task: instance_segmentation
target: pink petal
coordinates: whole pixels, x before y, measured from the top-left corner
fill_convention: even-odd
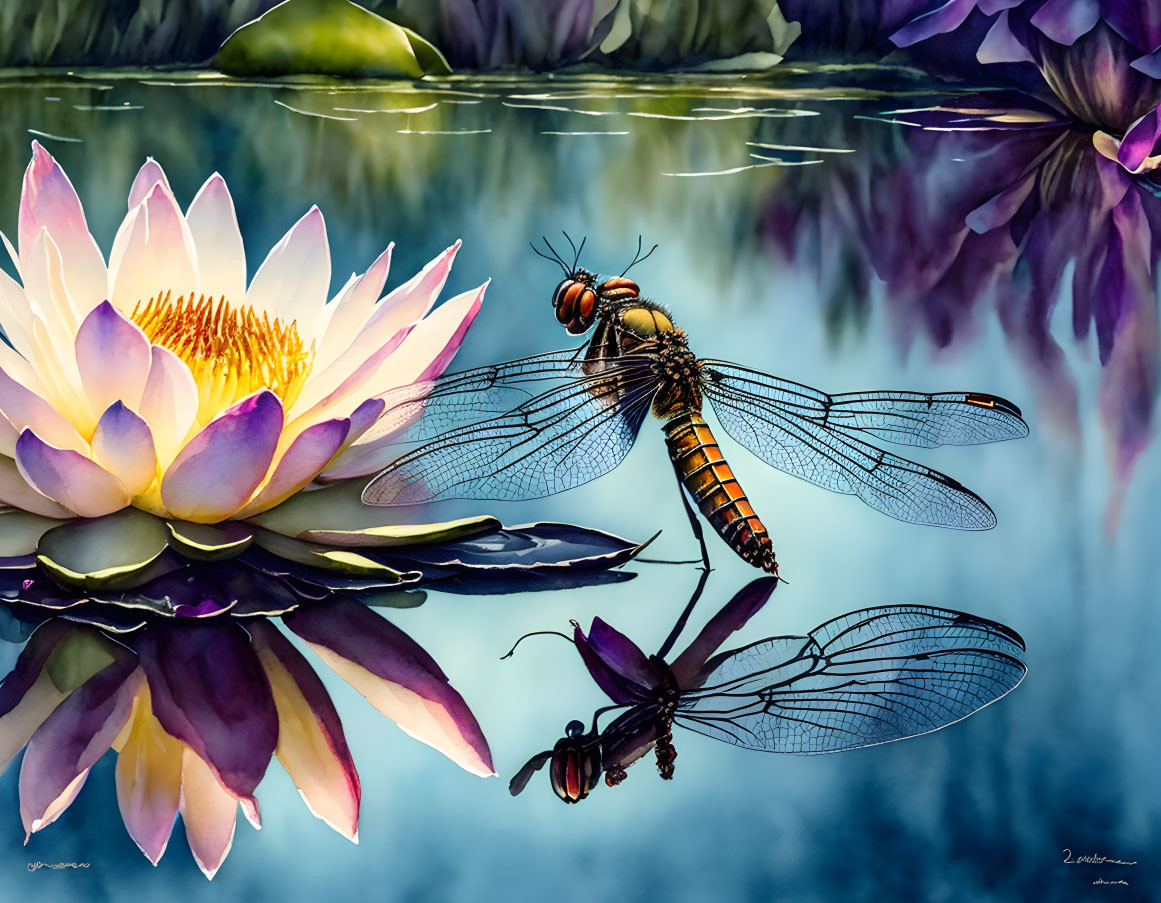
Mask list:
[[[315,425],[307,429],[296,438],[280,459],[267,483],[238,516],[247,517],[273,507],[310,483],[323,469],[346,440],[350,427],[350,421],[346,419],[333,419]]]
[[[168,180],[161,166],[151,157],[147,157],[145,163],[141,166],[132,183],[128,198],[128,208],[131,210],[139,205],[142,201],[146,199],[157,183],[163,184],[165,190],[173,194]]]
[[[16,462],[20,472],[29,483],[42,494],[82,517],[93,518],[117,511],[129,504],[130,498],[124,487],[113,475],[86,456],[71,450],[58,448],[45,442],[29,429],[22,431],[16,447]]]
[[[348,839],[357,843],[360,796],[359,778],[347,745],[338,714],[320,679],[304,658],[272,624],[256,618],[251,627],[255,648],[270,680],[279,717],[279,734],[276,755],[298,788],[310,811]]]
[[[75,516],[73,512],[46,497],[31,486],[20,472],[14,460],[3,455],[0,459],[0,503],[51,518],[71,518]]]
[[[324,370],[311,378],[294,407],[294,415],[315,408],[325,396],[331,403],[352,392],[373,376],[363,366],[373,357],[383,361],[383,350],[400,342],[404,332],[429,311],[445,283],[460,245],[458,241],[408,282],[394,290],[380,302],[367,322],[338,358]],[[371,391],[367,395],[379,394]]]
[[[459,349],[473,320],[479,312],[488,283],[450,299],[418,323],[395,352],[365,386],[366,394],[377,396],[398,387],[428,380],[442,374]]]
[[[435,748],[472,773],[485,777],[494,774],[488,745],[472,712],[433,659],[410,637],[362,604],[348,597],[337,597],[335,602],[301,609],[283,618],[287,626],[309,644],[324,662],[409,735]]]
[[[200,274],[200,290],[209,297],[224,297],[236,304],[245,298],[246,266],[244,248],[232,199],[224,179],[216,172],[201,188],[188,209],[186,217],[195,246]]]
[[[89,309],[103,298],[107,278],[104,259],[88,228],[82,206],[68,177],[48,152],[38,142],[33,141],[33,157],[24,176],[19,215],[19,239],[22,257],[31,249],[41,229],[46,229],[62,252],[65,282],[72,297],[84,311]]]
[[[152,346],[150,370],[142,397],[139,412],[149,425],[161,465],[165,468],[171,462],[194,423],[199,403],[198,389],[189,368],[169,350],[159,346]]]
[[[165,851],[178,809],[181,788],[183,745],[164,731],[150,709],[150,698],[147,685],[143,684],[138,693],[128,735],[118,754],[116,769],[116,783],[119,807],[127,831],[152,864],[156,865]]]
[[[111,301],[118,310],[131,311],[138,304],[171,290],[177,295],[197,294],[198,288],[196,254],[188,226],[170,191],[164,183],[157,183],[136,209],[136,215],[125,238],[123,251],[118,259],[116,244],[110,260]]]
[[[124,725],[132,709],[133,697],[142,678],[131,655],[125,655],[118,661],[106,667],[73,691],[49,716],[29,741],[22,764],[19,783],[21,817],[28,835],[45,826],[71,802],[71,796],[61,804],[70,787],[106,752]]]
[[[186,746],[182,758],[182,781],[179,807],[189,845],[196,862],[207,878],[212,879],[229,853],[235,833],[237,802],[221,785],[207,764]]]
[[[316,356],[316,366],[324,367],[330,364],[336,356],[346,348],[374,311],[376,303],[380,297],[388,275],[394,245],[392,242],[367,271],[353,283],[332,303],[334,307]]]
[[[282,407],[278,397],[268,390],[262,390],[239,402],[212,421],[183,448],[165,474],[161,486],[161,496],[165,507],[177,517],[204,523],[216,522],[227,518],[244,506],[268,472],[283,425]]]
[[[149,427],[146,422],[118,400],[104,412],[98,424],[92,442],[93,460],[116,477],[131,497],[135,497],[146,491],[156,476],[157,460]]]
[[[102,412],[115,402],[120,401],[133,408],[138,408],[149,373],[151,360],[150,342],[140,328],[120,313],[107,301],[102,301],[88,315],[81,324],[76,336],[75,353],[82,384],[94,412]]]
[[[327,299],[331,275],[331,263],[324,219],[318,207],[312,207],[273,248],[255,275],[245,298],[246,303],[258,312],[266,312],[286,323],[297,321],[299,332],[309,341],[313,336],[308,334],[306,327],[311,326],[322,313]]]

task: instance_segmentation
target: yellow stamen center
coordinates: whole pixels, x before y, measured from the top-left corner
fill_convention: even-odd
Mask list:
[[[204,423],[237,401],[265,386],[278,395],[287,410],[300,392],[313,361],[314,346],[305,349],[294,320],[287,324],[264,313],[260,316],[250,307],[233,308],[224,297],[215,299],[200,295],[180,296],[174,301],[168,291],[136,305],[130,317],[154,344],[169,349],[189,366],[199,391],[198,421]]]

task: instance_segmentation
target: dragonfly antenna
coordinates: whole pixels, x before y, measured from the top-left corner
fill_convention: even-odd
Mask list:
[[[579,259],[583,250],[587,237],[583,236],[578,248],[568,234],[562,230],[562,233],[569,243],[570,247],[574,252],[574,260],[571,272],[575,272],[579,263]]]
[[[642,257],[641,252],[643,245],[643,236],[639,235],[637,250],[632,261],[620,275],[623,276],[634,266],[646,260],[657,248],[659,244],[656,244],[646,253]]]
[[[504,660],[510,658],[522,641],[532,636],[543,635],[554,635],[562,637],[571,643],[573,641],[571,637],[558,631],[536,631],[527,633],[520,637],[513,646],[500,660]]]
[[[560,266],[567,276],[570,272],[566,263],[555,250],[548,241],[546,237],[542,236],[545,245],[551,253],[551,256],[540,251],[533,243],[529,243],[531,248],[538,256],[555,263]]]

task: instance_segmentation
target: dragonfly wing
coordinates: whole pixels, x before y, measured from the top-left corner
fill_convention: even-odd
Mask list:
[[[578,486],[612,470],[631,449],[658,383],[646,363],[626,363],[608,372],[574,378],[565,385],[533,397],[504,415],[452,429],[404,454],[373,479],[363,493],[364,502],[374,505],[415,504],[454,498],[508,500],[540,498]]]
[[[996,522],[994,513],[983,500],[949,476],[876,447],[849,430],[827,420],[825,403],[809,401],[814,390],[803,389],[781,401],[773,395],[761,396],[740,387],[727,377],[706,380],[703,388],[726,432],[772,466],[832,491],[855,495],[873,508],[901,521],[971,530],[991,529]]]
[[[809,387],[724,361],[704,361],[703,377],[710,386],[720,386],[765,408],[774,405],[787,412],[821,426],[838,428],[853,434],[866,434],[895,444],[924,447],[978,444],[1020,438],[1029,433],[1018,406],[998,396],[972,392],[928,393],[905,391],[879,391],[839,394],[828,394]]]
[[[766,751],[805,754],[826,753],[874,745],[930,732],[964,718],[1016,688],[1025,673],[1022,638],[1003,625],[962,613],[923,606],[893,606],[852,612],[818,628],[808,636],[772,638],[717,656],[705,665],[703,685],[683,695],[676,720],[685,727],[732,744]]]
[[[386,393],[384,411],[373,427],[360,438],[364,443],[407,430],[399,442],[420,441],[434,437],[454,427],[485,420],[504,414],[555,384],[583,377],[583,347],[561,350],[445,375],[437,379],[407,385]]]

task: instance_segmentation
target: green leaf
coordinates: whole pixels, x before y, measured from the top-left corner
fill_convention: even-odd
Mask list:
[[[58,582],[90,591],[134,586],[155,571],[153,566],[168,546],[169,532],[164,521],[132,507],[101,518],[72,521],[50,529],[41,537],[37,552],[37,562]]]
[[[168,521],[167,526],[170,533],[169,544],[184,556],[195,560],[210,561],[229,559],[241,554],[253,541],[254,529],[243,523],[226,521],[218,524],[201,524],[182,521]]]
[[[350,550],[334,549],[292,538],[267,530],[260,530],[255,535],[255,544],[279,557],[290,561],[347,575],[381,578],[387,581],[403,582],[405,577],[403,573]]]
[[[401,77],[420,78],[427,74],[448,74],[451,70],[442,54],[422,37],[347,0],[288,0],[241,27],[225,41],[210,64],[224,73],[245,76],[280,76],[302,74],[331,75],[341,77]]]
[[[358,547],[418,546],[454,541],[500,529],[501,525],[497,519],[487,516],[426,525],[384,523],[392,519],[406,516],[405,512],[387,507],[374,507],[363,504],[360,497],[366,479],[355,479],[341,482],[325,489],[297,494],[275,508],[255,516],[249,522],[283,535],[335,546]]]
[[[67,522],[34,514],[15,508],[6,507],[0,510],[0,558],[16,557],[34,553],[42,535],[52,528]]]

